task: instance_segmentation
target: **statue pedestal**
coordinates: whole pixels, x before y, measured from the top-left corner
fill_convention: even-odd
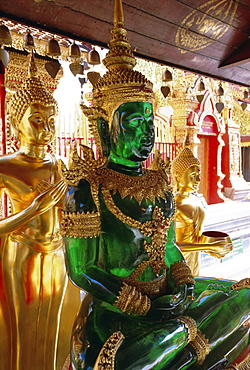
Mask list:
[[[250,197],[250,183],[246,182],[243,177],[237,176],[231,176],[231,181],[232,187],[224,187],[224,191],[223,192],[225,197],[232,200],[242,200],[249,199]]]

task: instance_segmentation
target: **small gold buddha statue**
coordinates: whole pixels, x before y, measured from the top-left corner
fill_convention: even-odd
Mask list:
[[[9,217],[0,220],[1,247],[0,252],[0,282],[1,286],[0,309],[0,368],[15,370],[52,370],[59,369],[64,362],[69,350],[70,329],[80,300],[75,290],[70,302],[67,297],[73,286],[68,280],[64,263],[63,242],[58,225],[58,217],[61,204],[60,200],[65,192],[65,186],[59,175],[55,156],[47,152],[47,146],[53,140],[55,133],[55,119],[57,111],[57,103],[37,76],[34,54],[30,54],[29,77],[23,84],[22,88],[15,93],[10,102],[10,122],[18,133],[20,146],[17,152],[0,157],[0,190],[6,192],[12,206],[12,213]],[[62,308],[68,312],[65,316],[65,321],[60,323]],[[58,341],[58,335],[60,329],[63,338]],[[67,302],[63,300],[66,292]]]
[[[216,232],[217,238],[206,238],[203,234],[203,229],[205,217],[205,212],[203,203],[197,193],[200,184],[201,168],[200,161],[194,155],[192,151],[189,147],[189,140],[187,135],[185,146],[178,155],[172,162],[172,173],[174,182],[176,207],[175,223],[176,243],[182,251],[186,261],[190,268],[194,276],[198,276],[200,271],[200,251],[206,252],[213,256],[219,258],[223,257],[232,250],[232,244],[231,240],[227,234]]]

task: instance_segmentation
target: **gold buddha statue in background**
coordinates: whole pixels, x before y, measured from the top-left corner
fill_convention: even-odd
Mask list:
[[[10,122],[17,131],[19,136],[20,148],[17,152],[0,157],[0,190],[6,192],[12,204],[12,214],[7,218],[0,220],[0,282],[1,286],[0,307],[0,368],[15,370],[53,370],[61,368],[69,349],[71,327],[73,322],[79,302],[79,295],[75,291],[70,300],[65,300],[65,295],[76,289],[68,280],[65,267],[62,239],[58,230],[58,206],[66,188],[58,172],[57,161],[54,155],[47,153],[47,145],[53,140],[55,133],[55,118],[57,111],[57,103],[36,75],[36,68],[33,54],[30,54],[29,76],[22,88],[15,93],[10,102]],[[65,313],[65,321],[60,323],[62,308]],[[62,338],[58,343],[58,335],[60,330]],[[70,312],[65,305],[70,306]]]
[[[232,244],[230,238],[218,238],[212,242],[207,239],[203,236],[203,229],[205,218],[205,213],[204,206],[199,196],[197,196],[197,192],[200,183],[201,169],[200,161],[194,155],[192,151],[189,147],[189,139],[187,138],[184,147],[177,157],[172,162],[172,172],[175,190],[176,213],[175,218],[175,223],[176,243],[181,250],[192,272],[193,276],[198,276],[200,269],[200,250],[218,258],[222,258],[232,250]]]

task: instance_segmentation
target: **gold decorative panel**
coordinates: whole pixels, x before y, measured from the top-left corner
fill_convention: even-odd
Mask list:
[[[237,2],[230,0],[210,0],[195,9],[183,19],[176,33],[175,42],[181,53],[185,53],[189,51],[193,51],[200,50],[210,45],[215,41],[220,39],[228,30],[233,21],[238,6]]]

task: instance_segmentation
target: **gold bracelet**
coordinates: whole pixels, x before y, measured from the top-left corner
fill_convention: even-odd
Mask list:
[[[195,340],[197,333],[197,328],[195,320],[188,316],[182,316],[177,320],[184,324],[185,327],[188,331],[188,343]]]
[[[145,316],[147,314],[151,307],[151,302],[149,298],[145,295],[142,295],[143,299],[144,300],[143,305],[141,309],[141,312],[140,312],[142,316]]]
[[[231,287],[232,290],[238,290],[243,289],[245,288],[250,289],[250,278],[245,278],[233,284]]]
[[[138,312],[140,308],[141,303],[140,296],[140,292],[135,289],[133,296],[131,297],[130,304],[127,311],[128,314],[135,312]]]
[[[120,290],[119,295],[115,303],[114,304],[115,307],[119,309],[123,312],[126,312],[126,309],[128,304],[128,300],[131,301],[133,295],[135,290],[135,287],[132,287],[124,283],[122,287],[121,288],[121,292]]]
[[[106,369],[115,370],[115,356],[117,352],[117,351],[125,338],[123,334],[119,331],[117,331],[112,334],[104,344],[100,351],[95,363],[93,369],[94,370]]]
[[[206,355],[210,352],[210,347],[208,341],[202,333],[201,333],[198,329],[197,334],[194,340],[190,342],[190,345],[195,349],[197,356],[197,365],[198,365],[202,364],[205,359]]]
[[[227,370],[231,369],[238,370],[249,370],[250,368],[250,354],[248,354],[246,358],[239,363],[240,364],[230,365],[230,366],[225,369]]]
[[[196,284],[195,283],[195,281],[191,273],[191,271],[188,265],[183,261],[177,261],[179,262],[175,262],[170,268],[170,272],[174,281],[177,284],[175,285],[180,285],[186,283]]]

